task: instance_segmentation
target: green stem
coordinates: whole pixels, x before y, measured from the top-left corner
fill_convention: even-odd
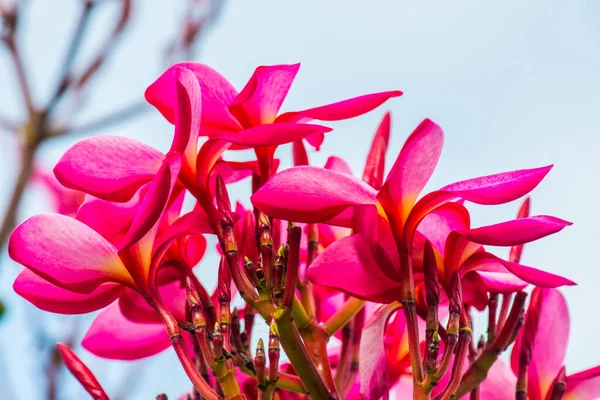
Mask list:
[[[278,308],[273,315],[276,321],[280,337],[281,344],[294,368],[305,387],[307,391],[307,395],[314,399],[336,399],[335,395],[331,393],[328,389],[311,359],[296,327],[293,320],[292,311],[288,308]]]
[[[323,322],[322,326],[329,336],[333,335],[351,320],[365,305],[365,301],[357,298],[351,297],[324,323]]]

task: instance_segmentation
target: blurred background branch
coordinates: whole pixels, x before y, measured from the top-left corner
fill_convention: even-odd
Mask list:
[[[35,170],[38,150],[42,144],[55,138],[75,134],[90,134],[114,125],[135,119],[150,108],[143,102],[135,102],[90,120],[78,123],[75,118],[86,108],[85,98],[90,97],[94,90],[112,78],[110,74],[97,74],[104,68],[126,34],[136,12],[136,3],[132,0],[78,0],[79,11],[74,22],[74,29],[68,40],[65,54],[57,74],[47,86],[54,88],[45,102],[36,103],[34,93],[36,89],[30,76],[32,70],[23,59],[23,41],[21,37],[29,24],[23,24],[26,8],[31,5],[29,1],[10,1],[0,0],[0,40],[8,54],[14,79],[18,84],[24,117],[19,120],[0,114],[0,130],[13,135],[19,147],[20,157],[15,180],[0,221],[0,252],[3,252],[10,234],[18,222],[19,211],[28,185]],[[193,58],[201,38],[218,17],[223,6],[224,0],[188,0],[177,30],[169,41],[167,48],[158,48],[162,62],[155,67],[157,71],[169,64],[180,60]],[[64,337],[53,337],[42,323],[30,325],[32,335],[37,341],[37,347],[45,360],[41,376],[45,377],[46,383],[37,387],[45,387],[47,400],[53,400],[59,397],[62,359],[57,353],[55,345],[57,339],[72,346],[77,340],[79,322],[75,320],[73,327]],[[91,25],[98,10],[104,7],[118,7],[118,12],[111,24],[106,26],[107,36],[87,63],[78,66],[78,58],[84,49]],[[5,374],[0,390],[0,398],[13,398],[13,392]],[[118,395],[125,399],[131,379],[126,379]],[[26,312],[31,313],[27,319],[36,321],[37,310],[27,306]],[[59,22],[68,25],[68,20]]]

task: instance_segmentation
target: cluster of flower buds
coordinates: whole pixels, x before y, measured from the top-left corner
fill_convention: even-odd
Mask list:
[[[15,291],[39,307],[52,312],[83,313],[103,309],[83,340],[84,348],[105,358],[132,359],[151,356],[171,346],[194,387],[190,399],[374,399],[394,397],[419,399],[498,398],[498,381],[510,382],[509,398],[592,398],[600,393],[600,370],[594,369],[568,377],[562,364],[568,329],[566,305],[557,287],[574,284],[566,278],[519,263],[524,244],[557,233],[571,223],[548,215],[529,216],[530,201],[526,200],[516,219],[473,228],[467,203],[490,205],[507,203],[525,196],[541,182],[552,166],[508,172],[456,182],[421,196],[441,154],[443,129],[426,118],[408,138],[387,176],[383,176],[391,126],[389,113],[383,119],[372,142],[362,179],[355,178],[342,158],[331,157],[323,168],[309,165],[306,143],[318,149],[330,128],[306,122],[343,120],[368,112],[401,92],[375,93],[324,106],[278,114],[299,65],[259,67],[239,94],[219,73],[202,64],[184,63],[171,67],[146,90],[146,98],[175,126],[172,146],[166,154],[130,139],[115,137],[89,138],[69,149],[54,170],[60,184],[88,194],[74,218],[55,215],[35,216],[18,227],[10,238],[10,256],[26,267],[15,282]],[[212,295],[201,282],[206,270],[194,272],[206,249],[205,235],[214,235],[219,243],[218,283]],[[252,210],[231,201],[228,185],[251,176]],[[488,336],[473,344],[473,311],[488,309]],[[92,396],[100,396],[99,385],[89,370],[74,362],[72,371]],[[282,144],[292,144],[295,166],[279,172],[275,151]],[[257,159],[241,162],[227,161],[222,155],[241,149],[253,149]],[[255,317],[269,326],[268,343],[261,339],[253,352]],[[508,261],[486,250],[485,245],[511,248]],[[182,215],[182,203],[187,194],[196,200],[193,210]],[[543,364],[553,339],[562,353]],[[513,344],[511,370],[498,357]],[[527,314],[525,288],[534,286]],[[238,295],[245,303],[243,309],[230,308]],[[548,310],[555,310],[563,325],[556,325]],[[199,147],[199,135],[208,137]]]

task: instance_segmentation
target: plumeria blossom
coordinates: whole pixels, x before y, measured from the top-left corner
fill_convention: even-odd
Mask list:
[[[258,130],[267,135],[273,132],[279,135],[285,135],[290,131],[302,129],[302,125],[311,120],[330,121],[344,120],[367,113],[380,105],[390,98],[399,96],[403,93],[396,90],[365,95],[318,107],[279,114],[280,110],[301,64],[262,66],[258,67],[242,90],[238,93],[231,83],[216,71],[202,63],[185,62],[176,64],[163,73],[146,91],[145,96],[148,102],[156,107],[168,121],[176,124],[177,95],[173,83],[176,78],[176,71],[183,68],[192,72],[196,78],[202,90],[202,105],[205,110],[201,125],[201,134],[210,137],[228,138],[251,136]],[[323,140],[323,131],[313,133],[305,138],[318,149]],[[236,145],[249,147],[241,141]]]
[[[398,273],[400,260],[398,245],[409,246],[413,260],[421,258],[422,253],[412,242],[424,234],[417,231],[419,224],[433,212],[449,226],[468,218],[466,211],[448,213],[447,210],[462,206],[451,201],[461,198],[479,204],[499,204],[517,199],[537,186],[551,168],[547,167],[503,173],[454,183],[431,193],[416,201],[418,195],[429,179],[441,153],[443,138],[441,129],[430,120],[424,120],[408,139],[383,185],[379,191],[348,174],[308,166],[291,168],[276,175],[252,197],[253,204],[264,212],[278,218],[304,222],[340,221],[351,224],[359,233],[336,242],[320,255],[308,274],[314,282],[336,288],[358,297],[377,302],[387,303],[397,300],[402,281]],[[555,218],[542,216],[472,230],[463,223],[457,234],[480,244],[501,245],[512,245],[537,239],[560,230],[569,223]],[[470,252],[463,249],[451,250],[454,258],[467,258],[480,249],[480,245]],[[526,278],[531,269],[501,264]],[[349,210],[354,212],[354,218],[337,218]],[[449,267],[448,279],[457,265]],[[510,237],[523,229],[528,229],[515,237]]]
[[[310,121],[337,121],[362,115],[402,92],[392,91],[371,94],[301,111],[279,112],[300,65],[259,66],[239,93],[224,77],[203,64],[190,62],[175,64],[149,86],[144,96],[174,127],[171,147],[166,153],[134,140],[113,136],[87,138],[67,150],[53,170],[59,184],[40,173],[35,176],[56,194],[59,213],[34,216],[17,227],[9,239],[9,256],[25,267],[14,282],[15,291],[42,310],[69,315],[99,311],[81,344],[87,351],[107,359],[132,360],[152,356],[171,346],[194,387],[189,397],[209,400],[278,399],[407,399],[502,398],[508,386],[517,388],[517,399],[558,400],[555,390],[564,389],[564,398],[585,399],[598,395],[598,367],[567,377],[563,364],[568,321],[564,300],[554,287],[574,284],[568,279],[520,264],[522,245],[560,231],[571,223],[548,215],[529,216],[529,201],[525,202],[516,219],[485,226],[473,225],[466,204],[499,205],[525,196],[539,184],[553,166],[507,172],[454,183],[422,195],[441,155],[444,137],[441,128],[426,118],[408,138],[386,177],[385,164],[391,129],[391,114],[384,114],[371,143],[361,179],[354,177],[347,162],[331,156],[323,168],[310,165],[304,140],[318,149],[330,128]],[[94,376],[68,348],[58,345],[68,367],[94,399],[108,398]],[[211,294],[202,284],[202,275],[216,272],[209,266],[195,269],[207,249],[206,234],[216,235],[220,257],[217,286]],[[251,177],[253,210],[243,207],[244,200],[231,203],[227,185]],[[472,346],[472,309],[489,309],[487,340]],[[278,173],[277,146],[291,143],[294,167]],[[269,324],[267,344],[261,339],[253,352],[255,317]],[[256,158],[244,161],[228,161],[232,150],[252,149]],[[529,284],[537,286],[520,334],[527,294],[522,290]],[[512,370],[497,357],[515,341]],[[488,246],[511,247],[508,261],[489,252]],[[195,199],[192,210],[183,214],[183,202],[189,194]],[[238,294],[245,304],[241,310],[230,309]],[[291,364],[279,363],[282,349]],[[500,313],[496,315],[499,294],[503,295]]]

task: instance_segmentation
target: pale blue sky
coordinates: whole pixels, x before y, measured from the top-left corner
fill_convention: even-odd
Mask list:
[[[600,221],[598,179],[600,168],[600,140],[597,130],[600,123],[600,4],[592,0],[559,1],[555,0],[480,2],[345,1],[341,0],[294,2],[229,0],[219,22],[203,42],[198,57],[221,72],[240,89],[257,65],[302,62],[301,70],[284,106],[287,110],[305,108],[373,91],[400,89],[406,94],[364,117],[330,125],[336,129],[327,137],[321,153],[310,153],[311,160],[320,165],[331,153],[347,158],[355,173],[360,173],[371,135],[385,110],[393,112],[393,129],[390,156],[394,158],[410,131],[427,116],[445,128],[446,147],[429,189],[477,175],[555,163],[555,168],[532,195],[533,214],[553,214],[575,223],[559,234],[526,247],[522,263],[563,274],[580,284],[564,290],[571,310],[572,332],[567,355],[567,371],[572,373],[600,363],[597,340],[600,323],[589,316],[594,315],[600,277],[598,257],[594,254]],[[89,101],[92,107],[79,118],[83,120],[143,98],[143,89],[161,72],[160,54],[181,10],[171,9],[171,1],[137,2],[133,24],[102,77],[103,85]],[[63,50],[59,45],[70,32],[76,1],[31,0],[24,40],[26,61],[39,100],[51,90]],[[7,356],[22,399],[41,398],[30,384],[36,360],[25,322],[26,303],[9,292],[18,267],[5,259],[1,271],[2,299],[9,298],[10,313],[0,326],[0,353]],[[189,386],[170,351],[144,364],[142,381],[131,399],[147,399],[164,390],[173,398]],[[153,110],[143,118],[104,132],[132,137],[164,150],[169,147],[172,128]],[[16,116],[19,104],[4,53],[0,55],[0,109],[3,115]],[[127,369],[123,363],[100,360],[80,350],[111,394]],[[1,136],[0,202],[5,203],[17,155],[12,142]],[[518,207],[517,203],[499,207],[472,207],[474,226],[512,218]],[[76,139],[63,138],[43,147],[39,156],[49,168]],[[87,54],[101,38],[103,24],[110,20],[112,11],[108,5],[95,22]],[[38,192],[31,192],[21,217],[43,210],[44,201]],[[57,332],[70,324],[70,318],[45,317]],[[79,398],[78,388],[71,384],[64,398]],[[206,270],[214,268],[212,257],[200,266]],[[280,156],[289,158],[289,149],[284,149]],[[0,376],[6,372],[0,365]]]

